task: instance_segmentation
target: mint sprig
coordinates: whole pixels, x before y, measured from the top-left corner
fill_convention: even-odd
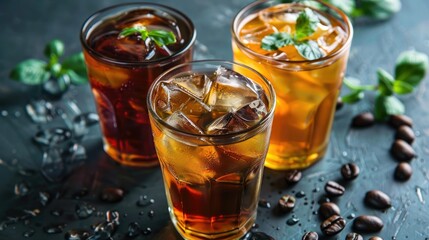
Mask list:
[[[310,60],[314,60],[322,57],[323,54],[318,45],[315,41],[311,40],[307,40],[306,38],[312,35],[316,30],[317,26],[320,21],[317,15],[309,8],[305,8],[304,11],[301,11],[297,19],[295,27],[296,30],[294,34],[291,34],[283,32],[274,33],[266,36],[262,39],[261,44],[261,48],[265,50],[272,51],[277,50],[285,46],[294,45],[300,55],[306,59]]]
[[[63,42],[57,39],[54,39],[45,46],[44,55],[49,59],[46,61],[35,59],[30,59],[22,61],[15,66],[10,73],[10,78],[28,85],[37,85],[46,83],[50,79],[56,82],[63,92],[68,89],[70,83],[77,84],[87,83],[87,77],[86,68],[84,62],[83,53],[78,53],[66,58],[61,64],[59,60],[64,53],[64,46]]]
[[[173,32],[169,31],[161,30],[150,30],[150,31],[144,26],[140,25],[136,25],[136,26],[125,28],[120,32],[118,38],[124,38],[136,34],[140,36],[143,41],[144,41],[149,38],[151,40],[158,46],[160,47],[176,43],[176,38]]]
[[[377,91],[376,95],[374,109],[374,115],[377,120],[384,121],[391,115],[403,114],[405,111],[405,107],[401,101],[395,96],[412,93],[418,86],[424,78],[429,66],[429,59],[426,54],[415,51],[406,51],[400,54],[396,62],[395,71],[395,75],[393,76],[383,69],[378,69],[377,72],[378,85],[361,85],[357,79],[353,78],[344,78],[344,84],[351,90],[349,94],[342,96],[342,101],[350,104],[355,103],[364,98],[364,91]]]

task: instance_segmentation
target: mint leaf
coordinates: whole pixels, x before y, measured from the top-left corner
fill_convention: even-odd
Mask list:
[[[404,114],[405,110],[405,108],[401,101],[394,96],[386,96],[379,94],[376,97],[375,102],[374,115],[377,120],[381,121],[385,121],[391,115],[395,115]]]
[[[374,90],[375,90],[375,86],[371,85],[360,85],[360,80],[356,78],[351,77],[347,77],[345,78],[344,78],[343,82],[349,89],[357,91]]]
[[[74,84],[83,84],[88,82],[88,78],[87,80],[86,75],[84,76],[78,74],[74,71],[72,70],[68,70],[65,74],[69,77],[71,82]]]
[[[123,38],[134,34],[138,34],[141,36],[142,40],[147,40],[145,39],[150,38],[157,46],[161,47],[163,46],[172,44],[176,42],[176,37],[173,32],[169,31],[161,30],[154,30],[148,31],[146,27],[139,25],[123,29],[119,34],[118,38]]]
[[[298,51],[300,55],[308,60],[314,60],[323,57],[323,53],[321,52],[319,47],[317,43],[315,41],[309,40],[308,41],[304,41],[297,44],[295,47]]]
[[[65,71],[69,70],[73,70],[74,72],[82,77],[86,78],[87,76],[87,71],[84,59],[84,56],[82,52],[75,54],[65,59],[62,63],[62,68],[66,70]]]
[[[308,8],[305,8],[299,15],[296,22],[296,28],[295,37],[297,40],[301,40],[304,38],[309,36],[315,32],[317,28],[318,23],[320,22],[318,16],[314,14],[312,10]]]
[[[10,78],[14,80],[19,81],[26,84],[35,85],[40,84],[44,82],[49,79],[50,75],[50,73],[46,70],[47,66],[46,62],[39,60],[34,59],[30,59],[24,61],[20,63],[12,70],[10,74]]]
[[[59,57],[63,55],[64,51],[64,43],[61,41],[57,39],[54,39],[47,44],[44,50],[44,54],[47,58],[52,59],[55,63]]]
[[[389,73],[382,69],[378,69],[377,71],[378,81],[378,89],[380,93],[381,94],[385,96],[389,96],[393,94],[393,84],[394,80],[392,76]]]
[[[363,14],[364,15],[375,19],[382,20],[386,19],[390,17],[401,9],[401,4],[400,0],[360,0],[359,3],[360,9],[362,10]]]
[[[401,94],[399,95],[411,93],[414,89],[413,85],[410,84],[406,82],[400,81],[395,81],[393,84],[393,92],[397,93],[395,94]]]
[[[170,31],[158,30],[153,30],[148,32],[148,37],[155,42],[155,44],[159,46],[160,47],[172,44],[176,42],[176,38],[174,34]]]
[[[423,79],[425,75],[429,65],[428,55],[414,51],[407,51],[400,54],[397,60],[395,70],[395,79],[398,81],[402,81],[408,83],[413,86],[417,86]]]
[[[276,50],[282,47],[293,44],[293,40],[290,34],[284,32],[280,32],[278,33],[274,33],[266,36],[262,39],[261,44],[261,48],[265,50],[271,51],[272,50]]]
[[[350,16],[353,12],[355,8],[355,1],[353,0],[325,0],[323,1],[329,3],[338,8],[348,15]]]
[[[349,104],[355,103],[363,99],[364,97],[364,92],[360,90],[355,90],[348,94],[341,97],[342,101]]]

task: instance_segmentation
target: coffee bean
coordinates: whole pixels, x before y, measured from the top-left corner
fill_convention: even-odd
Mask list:
[[[297,170],[290,170],[292,171],[287,171],[285,175],[285,179],[287,183],[292,183],[292,184],[296,183],[300,181],[302,177],[302,175],[301,171]]]
[[[352,180],[358,177],[359,173],[360,173],[360,169],[359,168],[356,164],[352,163],[347,163],[349,164],[344,164],[341,168],[341,173],[344,179],[347,180]]]
[[[341,185],[336,182],[332,181],[328,181],[325,186],[325,191],[328,195],[333,196],[340,196],[344,194],[345,190],[345,188]]]
[[[395,137],[397,139],[401,139],[405,141],[410,144],[412,144],[413,143],[415,139],[415,135],[413,129],[408,126],[405,125],[401,126],[397,129]]]
[[[382,238],[377,236],[374,236],[368,239],[369,240],[384,240]]]
[[[375,123],[375,119],[373,114],[369,112],[365,112],[355,116],[352,120],[352,127],[359,128],[367,127],[372,125]]]
[[[345,239],[348,240],[363,240],[363,238],[360,234],[354,233],[349,233],[347,234]]]
[[[412,175],[413,171],[411,166],[409,163],[405,162],[402,162],[397,165],[397,166],[394,173],[395,179],[401,181],[406,181],[410,179]]]
[[[333,215],[340,215],[340,209],[337,204],[330,202],[326,202],[328,203],[322,203],[319,208],[318,212],[320,216],[324,219],[326,219],[332,216]]]
[[[283,211],[285,212],[289,212],[295,207],[295,203],[296,201],[295,197],[286,194],[279,199],[278,204],[279,208]]]
[[[346,224],[346,222],[342,217],[337,215],[334,215],[322,222],[320,227],[322,232],[326,235],[331,236],[336,234],[342,231],[344,228]]]
[[[412,127],[413,123],[413,120],[409,117],[405,115],[392,115],[391,117],[390,115],[389,121],[390,125],[396,128],[401,127],[399,126],[405,125],[411,127]]]
[[[343,108],[344,104],[344,102],[343,102],[341,97],[338,97],[337,99],[336,106],[336,110],[339,110]]]
[[[304,234],[302,238],[302,240],[318,240],[318,234],[315,232],[308,232]]]
[[[362,215],[354,219],[353,226],[354,229],[359,232],[376,232],[380,231],[383,227],[384,226],[383,221],[379,218],[375,216],[366,215]]]
[[[392,144],[391,149],[390,149],[392,154],[397,160],[402,161],[410,161],[417,156],[413,148],[406,142],[404,140],[398,139]]]
[[[365,196],[365,203],[369,204],[368,205],[378,209],[385,209],[391,207],[391,200],[389,196],[383,192],[382,192],[378,190],[370,190],[372,191],[368,191]]]

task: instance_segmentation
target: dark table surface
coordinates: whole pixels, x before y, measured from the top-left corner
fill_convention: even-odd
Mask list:
[[[25,110],[25,105],[31,101],[42,98],[39,87],[32,87],[11,81],[8,77],[9,72],[16,63],[28,58],[43,58],[43,46],[51,39],[58,38],[66,42],[66,54],[70,54],[81,50],[78,36],[81,25],[90,14],[104,7],[123,2],[118,0],[91,1],[79,0],[65,0],[61,1],[45,0],[32,1],[20,0],[2,0],[0,4],[0,225],[0,239],[27,239],[24,235],[34,231],[33,239],[64,239],[64,233],[71,229],[90,229],[91,225],[103,221],[105,210],[116,210],[120,212],[120,226],[113,239],[127,239],[126,234],[130,222],[138,222],[142,229],[151,228],[152,232],[147,235],[141,235],[135,239],[180,239],[169,219],[160,170],[156,168],[148,169],[135,169],[118,166],[107,157],[103,150],[98,126],[92,127],[89,133],[79,142],[86,148],[87,157],[83,164],[77,166],[62,182],[47,182],[40,172],[43,150],[32,142],[31,138],[40,129],[49,129],[53,127],[67,127],[70,123],[67,119],[78,114],[95,111],[93,100],[88,85],[74,87],[59,101],[52,102],[67,115],[65,119],[58,117],[48,124],[33,124]],[[371,110],[374,96],[370,95],[361,103],[341,109],[336,114],[328,152],[323,160],[303,172],[303,179],[294,186],[281,185],[283,173],[265,169],[261,198],[268,200],[274,207],[281,194],[295,194],[303,190],[305,197],[297,199],[297,206],[293,213],[282,215],[275,215],[272,208],[258,208],[257,231],[265,232],[277,239],[300,239],[304,232],[312,230],[319,232],[320,219],[313,212],[318,209],[318,201],[324,198],[323,187],[326,181],[340,179],[339,167],[344,163],[355,162],[361,167],[361,174],[358,179],[346,185],[347,190],[344,196],[335,200],[341,208],[343,217],[365,214],[378,215],[385,222],[385,227],[378,235],[386,239],[429,239],[429,166],[427,156],[429,152],[429,109],[427,105],[429,81],[427,76],[425,82],[412,95],[402,98],[407,108],[407,114],[414,119],[414,127],[417,137],[414,147],[419,156],[411,164],[415,170],[411,180],[402,183],[393,180],[393,172],[397,162],[388,153],[395,131],[383,123],[366,129],[358,130],[350,129],[351,118],[359,112]],[[404,50],[414,49],[429,54],[429,1],[425,0],[403,1],[402,10],[391,19],[383,22],[356,23],[347,74],[360,78],[366,83],[376,83],[375,71],[379,66],[393,73],[395,58]],[[195,55],[197,59],[213,58],[232,59],[230,44],[230,24],[235,13],[250,1],[226,0],[180,0],[158,1],[176,8],[187,14],[194,22],[198,32]],[[363,199],[365,192],[372,189],[379,189],[391,195],[393,207],[385,211],[374,210],[364,206]],[[108,187],[120,188],[126,192],[123,200],[117,203],[107,203],[99,200],[100,191]],[[79,219],[75,212],[76,206],[85,202],[97,209],[89,218]],[[47,235],[42,229],[53,224],[66,224],[62,233]],[[15,185],[21,183],[28,184],[29,192],[24,196],[17,196],[14,192]],[[347,219],[348,223],[344,231],[335,237],[325,239],[344,239],[346,234],[351,231],[352,220]],[[137,207],[136,202],[145,195],[155,203]],[[49,194],[50,200],[44,205],[40,200],[40,192]],[[300,223],[290,226],[285,223],[292,217],[298,218]],[[76,193],[85,190],[89,191],[76,200]],[[56,211],[62,212],[62,216],[54,216]],[[365,240],[372,234],[365,234]],[[154,214],[149,217],[151,209]]]

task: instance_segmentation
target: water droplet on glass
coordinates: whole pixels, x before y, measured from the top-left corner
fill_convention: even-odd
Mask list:
[[[81,203],[76,204],[75,209],[76,215],[81,219],[85,219],[91,216],[95,210],[95,208],[91,205],[85,202],[81,202]]]
[[[24,182],[20,182],[20,183],[15,184],[14,191],[15,195],[19,196],[23,196],[27,195],[30,190],[29,186]]]
[[[111,203],[115,203],[120,201],[122,200],[124,196],[124,192],[122,189],[110,187],[108,187],[103,189],[100,195],[100,199],[105,202]]]
[[[271,206],[270,202],[269,202],[265,199],[261,199],[260,201],[259,199],[258,205],[259,207],[266,208],[271,208]]]
[[[90,233],[88,231],[80,229],[72,229],[67,232],[64,237],[67,240],[85,240],[89,238],[90,237]]]
[[[139,235],[141,230],[141,229],[138,223],[136,222],[131,222],[128,227],[128,231],[127,235],[130,237],[135,237]]]
[[[23,235],[25,238],[29,238],[32,237],[35,233],[36,232],[32,229],[30,229],[28,230],[24,232],[23,231]]]
[[[95,113],[86,113],[76,116],[73,120],[73,126],[74,136],[77,137],[82,137],[86,134],[88,133],[88,127],[92,126],[98,123],[99,121],[99,116]]]
[[[55,116],[55,110],[53,106],[50,102],[43,100],[36,100],[38,101],[33,101],[26,105],[26,111],[28,115],[29,115],[33,122],[38,123],[45,123],[51,121]]]
[[[51,225],[43,227],[43,231],[46,233],[51,234],[57,234],[62,232],[64,227],[64,225],[62,224],[53,224],[55,225]]]
[[[44,146],[53,146],[59,144],[68,140],[72,137],[71,131],[67,129],[63,128],[54,128],[52,129],[42,130],[36,133],[36,134],[33,138],[34,141],[38,144]]]
[[[66,173],[60,149],[55,148],[51,148],[43,154],[42,165],[42,174],[50,181],[54,182],[62,180],[65,176]]]
[[[290,226],[292,226],[296,224],[301,220],[297,219],[299,218],[293,217],[289,219],[288,219],[286,223]]]
[[[46,206],[49,201],[50,201],[50,194],[46,192],[39,192],[39,202],[43,205],[41,206]]]

